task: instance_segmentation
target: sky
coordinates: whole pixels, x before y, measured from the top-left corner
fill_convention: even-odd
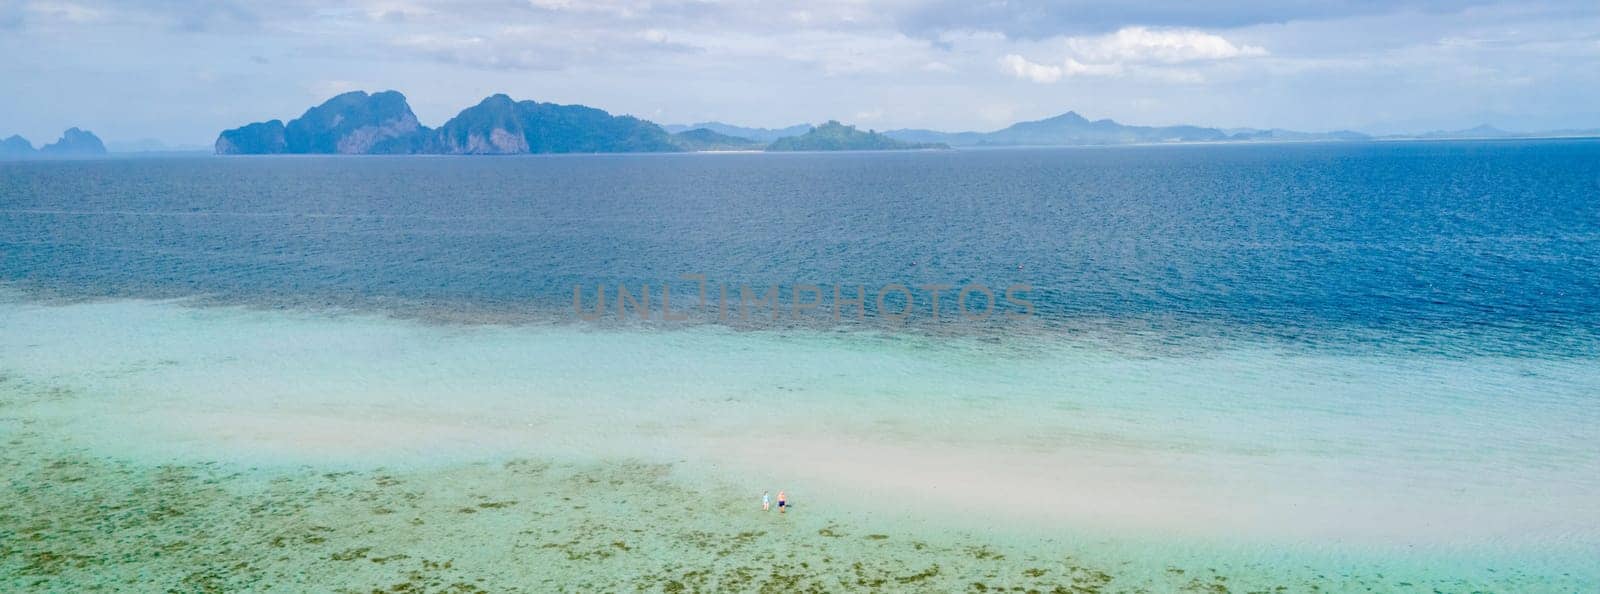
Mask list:
[[[274,118],[288,120],[335,94],[350,90],[404,92],[422,123],[434,127],[493,92],[546,102],[579,103],[667,124],[709,121],[769,127],[835,119],[873,129],[989,130],[1070,111],[1132,124],[1412,132],[1489,124],[1515,130],[1600,127],[1600,1],[1248,0],[1239,2],[1067,0],[594,0],[126,0],[0,0],[0,137],[19,132],[37,145],[52,141],[69,125],[92,130],[112,144],[152,137],[173,145],[209,145],[221,129]]]

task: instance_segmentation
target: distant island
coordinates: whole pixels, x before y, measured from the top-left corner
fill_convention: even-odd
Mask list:
[[[833,120],[818,125],[800,124],[779,128],[746,127],[714,121],[663,125],[628,115],[615,115],[594,107],[515,100],[504,94],[495,94],[465,109],[436,129],[421,124],[400,91],[353,91],[335,96],[288,121],[273,119],[222,131],[211,146],[218,155],[322,154],[393,154],[504,155],[547,153],[603,153],[763,151],[771,152],[947,149],[952,147],[1065,146],[1179,143],[1320,142],[1359,141],[1600,137],[1600,129],[1567,129],[1536,132],[1508,131],[1485,124],[1465,129],[1376,136],[1355,131],[1305,132],[1281,129],[1217,128],[1188,125],[1160,126],[1125,125],[1110,119],[1092,120],[1072,111],[1040,120],[1020,122],[992,132],[947,132],[923,129],[865,130]],[[0,140],[0,159],[78,158],[108,155],[107,146],[93,133],[73,126],[52,143],[39,147],[17,134]],[[118,152],[176,153],[200,147],[172,147],[148,138],[111,146]]]
[[[290,121],[270,120],[223,131],[215,142],[216,154],[447,154],[468,155],[556,153],[612,153],[751,150],[792,151],[886,150],[948,148],[944,143],[908,142],[831,121],[817,128],[796,126],[785,130],[799,134],[770,141],[724,133],[705,126],[670,132],[654,123],[629,116],[616,116],[592,107],[515,100],[504,94],[495,94],[464,110],[436,130],[421,125],[401,93],[352,91],[332,98]],[[709,124],[727,131],[749,131],[764,137],[766,131]]]
[[[952,133],[915,129],[892,130],[885,132],[886,136],[909,142],[940,142],[955,146],[1060,146],[1208,142],[1367,140],[1372,137],[1357,132],[1343,131],[1324,133],[1310,133],[1281,130],[1257,130],[1247,129],[1232,131],[1188,125],[1158,127],[1125,125],[1110,119],[1090,120],[1070,110],[1064,114],[1041,120],[1016,123],[1003,129],[987,133],[973,132]]]
[[[436,130],[420,125],[401,92],[389,91],[372,94],[356,91],[338,95],[287,123],[277,120],[255,123],[222,132],[215,144],[217,154],[506,154],[626,152],[667,152],[684,150],[658,125],[629,116],[614,116],[601,110],[579,105],[564,105],[515,100],[498,93],[463,111]]]
[[[0,141],[0,158],[9,159],[21,159],[39,157],[81,157],[105,155],[107,151],[101,140],[91,132],[72,127],[66,130],[56,142],[45,145],[36,150],[30,141],[18,135],[13,135]]]
[[[954,147],[1063,146],[1174,143],[1348,141],[1423,138],[1514,138],[1540,135],[1506,132],[1486,126],[1453,132],[1434,132],[1413,136],[1376,137],[1355,131],[1305,132],[1277,129],[1224,129],[1187,125],[1161,126],[1125,125],[1110,119],[1091,120],[1071,111],[1046,119],[1017,123],[993,132],[944,132],[924,129],[864,130],[832,120],[818,126],[800,124],[783,128],[750,128],[718,122],[664,126],[631,116],[615,115],[593,107],[515,100],[504,94],[492,95],[436,128],[421,125],[401,93],[352,91],[330,99],[286,123],[275,119],[223,131],[213,145],[216,154],[413,154],[500,155],[544,153],[604,153],[730,151],[839,151],[937,149]],[[1600,130],[1570,130],[1549,134],[1558,136],[1597,136]],[[6,140],[4,151],[20,150]]]
[[[668,124],[662,126],[667,132],[677,134],[697,129],[703,129],[730,137],[745,138],[764,146],[781,138],[803,135],[812,129],[811,124],[799,124],[777,129],[738,126],[719,122],[703,122],[687,125]]]
[[[766,145],[762,142],[754,139],[720,133],[707,128],[696,128],[677,132],[672,134],[673,142],[685,150],[694,151],[706,151],[763,150]]]
[[[273,119],[222,132],[215,144],[217,154],[503,154],[601,152],[656,152],[681,150],[664,130],[649,122],[626,116],[612,116],[604,111],[583,106],[516,101],[503,94],[493,95],[466,109],[437,129],[421,126],[402,94],[391,90],[373,94],[357,91],[334,97],[286,123]]]
[[[874,131],[863,132],[852,126],[848,126],[836,121],[829,121],[800,136],[780,138],[767,147],[767,151],[837,151],[872,150],[950,149],[949,145],[939,142],[911,142],[898,140]]]

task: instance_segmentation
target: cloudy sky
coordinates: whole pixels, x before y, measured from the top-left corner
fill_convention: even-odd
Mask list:
[[[1129,123],[1365,130],[1379,133],[1467,127],[1485,122],[1516,130],[1600,126],[1600,1],[1252,0],[1237,2],[1070,0],[653,0],[213,0],[0,0],[0,137],[18,132],[41,145],[70,125],[86,126],[112,142],[154,137],[173,144],[209,144],[220,129],[262,119],[293,117],[332,94],[353,89],[403,91],[424,124],[435,126],[490,93],[505,92],[519,99],[581,103],[669,124],[709,120],[772,127],[833,118],[871,128],[993,129],[1070,110]]]

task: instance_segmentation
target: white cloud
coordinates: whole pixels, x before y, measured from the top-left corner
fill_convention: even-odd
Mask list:
[[[447,63],[487,69],[510,70],[559,70],[576,67],[637,61],[634,56],[653,52],[655,57],[698,52],[698,48],[674,40],[675,36],[658,29],[630,30],[625,28],[607,29],[586,29],[520,25],[502,27],[497,30],[480,34],[417,34],[400,36],[390,40],[391,46],[422,56]]]
[[[1058,63],[1034,62],[1018,54],[1008,54],[1001,59],[1002,67],[1015,77],[1039,83],[1053,83],[1064,77],[1092,76],[1111,77],[1132,73],[1148,78],[1170,82],[1195,83],[1203,81],[1203,76],[1194,70],[1170,67],[1176,65],[1266,56],[1267,50],[1258,46],[1235,43],[1221,36],[1192,29],[1153,29],[1136,26],[1124,28],[1106,35],[1062,38],[1055,43],[1069,54]]]
[[[361,9],[370,20],[384,22],[394,22],[435,17],[438,13],[429,7],[402,0],[372,0],[362,4]]]
[[[951,65],[929,65],[945,55],[933,48],[930,42],[895,33],[872,31],[801,30],[759,34],[684,30],[675,32],[672,36],[700,49],[707,61],[724,68],[772,68],[778,65],[801,68],[824,77],[854,77],[874,75],[903,76],[909,73],[936,73]]]
[[[1069,57],[1064,61],[1064,70],[1068,75],[1077,76],[1081,75],[1096,76],[1114,76],[1122,73],[1124,67],[1119,63],[1097,64],[1086,64]]]
[[[1491,119],[1506,128],[1595,127],[1600,120],[1592,99],[1600,90],[1600,5],[1593,0],[1497,0],[1476,6],[1427,0],[1339,2],[1245,2],[1233,6],[1172,2],[941,0],[54,0],[0,0],[0,55],[25,56],[0,63],[1,113],[24,136],[52,136],[68,125],[96,126],[107,137],[174,136],[170,140],[208,142],[218,129],[269,117],[290,117],[344,89],[405,91],[422,119],[437,124],[492,91],[657,116],[666,121],[721,120],[768,126],[843,117],[887,105],[874,126],[888,128],[989,129],[1070,109],[1129,122],[1318,128],[1361,127],[1382,119],[1391,131],[1470,126],[1489,119],[1475,114],[1502,113],[1527,117]],[[108,112],[97,91],[112,86],[144,108],[125,113]],[[1160,100],[1159,107],[1134,107],[1136,97]]]
[[[1032,62],[1017,54],[1008,54],[1000,60],[1001,64],[1013,75],[1019,78],[1030,80],[1037,83],[1052,83],[1060,79],[1063,73],[1063,67]]]
[[[1100,36],[1067,38],[1064,43],[1078,57],[1091,62],[1102,63],[1147,62],[1178,63],[1262,56],[1269,52],[1258,46],[1236,44],[1221,36],[1191,29],[1153,29],[1135,26],[1121,29],[1113,33]]]

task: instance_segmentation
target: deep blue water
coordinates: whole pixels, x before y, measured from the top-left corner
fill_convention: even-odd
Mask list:
[[[911,327],[957,332],[1077,332],[1157,344],[1203,344],[1220,337],[1317,347],[1384,346],[1408,349],[1543,355],[1600,352],[1600,140],[1197,146],[825,154],[539,156],[503,158],[397,157],[180,158],[0,163],[0,284],[33,294],[65,298],[190,296],[263,306],[375,309],[454,320],[576,320],[571,297],[579,285],[591,302],[597,285],[655,285],[695,272],[718,284],[780,285],[786,302],[795,283],[818,283],[829,303],[833,284],[867,287],[867,310],[884,284],[1031,284],[1032,319],[930,324],[928,292],[919,289]],[[674,304],[688,302],[696,284],[677,281]],[[941,293],[946,321],[956,295],[953,289]]]

